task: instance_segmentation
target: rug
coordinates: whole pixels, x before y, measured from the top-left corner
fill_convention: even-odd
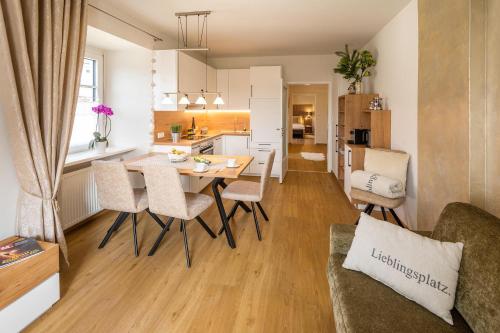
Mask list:
[[[325,155],[322,153],[300,152],[302,153],[300,153],[302,157],[303,158],[307,160],[318,161],[324,161],[325,159]]]

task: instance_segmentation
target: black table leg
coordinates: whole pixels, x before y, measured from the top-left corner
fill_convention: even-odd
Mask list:
[[[227,186],[224,182],[224,178],[217,177],[213,180],[211,185],[214,196],[219,212],[224,229],[227,239],[228,243],[231,248],[235,248],[236,246],[229,224],[227,217],[220,194],[218,186],[224,188]]]

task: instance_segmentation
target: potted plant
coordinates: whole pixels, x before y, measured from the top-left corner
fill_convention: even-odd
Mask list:
[[[359,51],[355,49],[351,53],[347,44],[345,46],[345,51],[338,51],[334,53],[340,58],[336,68],[334,68],[334,72],[343,75],[343,78],[350,82],[349,89],[348,88],[349,93],[361,93],[361,84],[364,77],[369,77],[371,73],[370,69],[376,65],[376,61],[368,50]]]
[[[182,126],[179,124],[172,124],[171,127],[171,132],[172,140],[175,144],[175,142],[179,142],[181,136]]]
[[[91,110],[97,114],[96,129],[93,134],[94,138],[90,141],[89,145],[89,149],[96,149],[98,153],[104,153],[109,144],[108,140],[111,130],[111,120],[110,116],[114,114],[111,108],[103,104],[91,108],[93,109]],[[102,132],[99,130],[100,125],[103,127]]]

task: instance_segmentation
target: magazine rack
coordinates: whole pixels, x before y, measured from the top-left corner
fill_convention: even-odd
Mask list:
[[[18,262],[6,267],[0,268],[0,311],[15,301],[59,271],[59,250],[57,244],[38,241],[44,251],[38,254]],[[0,242],[0,246],[16,240],[20,237],[11,237]]]

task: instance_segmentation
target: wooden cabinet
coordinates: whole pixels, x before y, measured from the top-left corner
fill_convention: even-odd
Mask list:
[[[370,115],[370,127],[371,131],[370,140],[370,146],[373,148],[380,148],[391,149],[391,110],[376,110],[374,111],[367,111]]]
[[[256,66],[250,68],[250,90],[251,98],[281,98],[282,92],[282,70],[281,66]]]
[[[219,109],[232,110],[249,110],[250,90],[250,73],[249,69],[222,69],[217,71],[217,91],[220,92],[225,104],[219,107]]]

